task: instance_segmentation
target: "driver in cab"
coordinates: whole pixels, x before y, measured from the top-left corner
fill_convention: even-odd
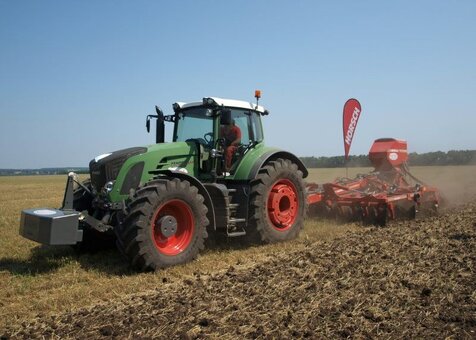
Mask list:
[[[224,140],[225,144],[225,161],[226,171],[230,170],[232,163],[232,158],[238,147],[241,141],[241,131],[239,127],[235,123],[233,118],[228,125],[222,125],[221,130],[221,135]]]

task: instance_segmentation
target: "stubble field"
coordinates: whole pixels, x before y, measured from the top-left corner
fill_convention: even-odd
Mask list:
[[[205,251],[195,262],[154,273],[138,274],[130,270],[122,257],[113,249],[93,254],[78,254],[68,247],[42,247],[18,236],[19,213],[23,208],[60,206],[66,178],[57,176],[19,177],[0,177],[0,335],[23,338],[44,337],[96,338],[105,336],[134,337],[229,337],[363,337],[374,336],[395,337],[454,337],[474,338],[476,329],[476,167],[412,167],[413,175],[441,189],[446,203],[441,216],[420,221],[394,222],[384,228],[366,227],[356,224],[337,225],[331,221],[307,221],[299,239],[287,243],[254,247],[243,247],[233,241]],[[345,174],[345,169],[312,169],[308,180],[322,183]],[[348,169],[351,177],[357,172],[366,173],[368,169]]]

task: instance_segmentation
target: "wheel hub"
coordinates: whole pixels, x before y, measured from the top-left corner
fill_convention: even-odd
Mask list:
[[[162,217],[158,220],[158,225],[160,228],[161,232],[164,237],[168,238],[176,234],[177,230],[177,219],[171,215],[167,215]]]
[[[172,199],[158,207],[152,218],[152,228],[153,238],[157,250],[164,255],[174,256],[179,254],[188,248],[192,240],[195,227],[194,217],[190,206],[184,201],[177,199]]]
[[[281,180],[272,186],[268,199],[268,213],[271,221],[275,229],[282,231],[289,229],[294,222],[298,213],[298,196],[294,184],[288,180]]]

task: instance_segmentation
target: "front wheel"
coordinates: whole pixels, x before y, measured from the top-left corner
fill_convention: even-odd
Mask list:
[[[157,269],[188,262],[196,258],[200,250],[204,248],[204,241],[207,236],[206,227],[209,222],[206,216],[207,208],[204,203],[203,196],[198,193],[198,189],[185,180],[173,179],[153,181],[137,192],[130,206],[130,211],[118,233],[124,252],[131,261],[133,267],[141,271]]]
[[[271,161],[260,170],[256,178],[252,183],[251,194],[251,206],[252,228],[251,233],[256,232],[262,241],[267,243],[271,243],[293,239],[297,237],[303,226],[307,205],[303,175],[296,164],[286,159],[278,159],[275,161]]]

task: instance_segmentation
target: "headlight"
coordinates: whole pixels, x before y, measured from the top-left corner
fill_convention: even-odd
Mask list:
[[[104,187],[105,192],[108,193],[112,191],[114,185],[114,181],[110,181],[106,183]]]

